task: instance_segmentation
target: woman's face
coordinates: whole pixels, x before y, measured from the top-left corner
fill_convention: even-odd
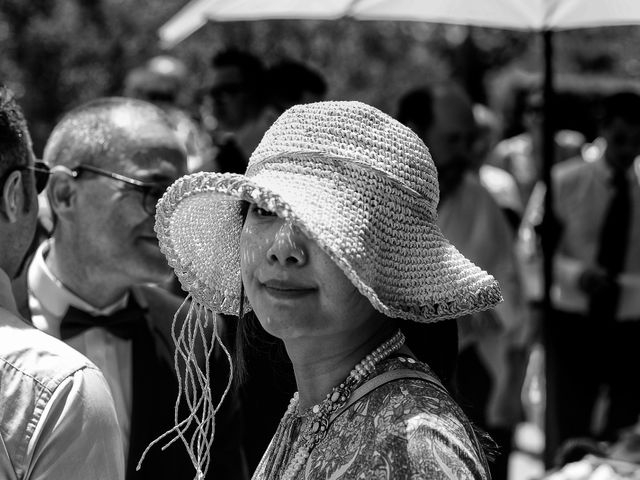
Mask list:
[[[366,297],[359,293],[342,271],[316,243],[308,238],[295,226],[272,213],[252,204],[249,208],[241,237],[240,249],[242,278],[248,298],[261,324],[266,331],[282,340],[309,337],[325,337],[369,327],[374,329],[383,316],[374,309]]]

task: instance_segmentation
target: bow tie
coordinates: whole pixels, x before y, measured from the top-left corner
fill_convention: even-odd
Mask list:
[[[141,307],[133,298],[132,294],[127,305],[124,309],[116,311],[109,315],[101,315],[95,316],[71,306],[61,321],[60,330],[61,339],[64,340],[78,335],[91,328],[103,328],[114,335],[122,339],[132,339],[136,330],[145,321],[146,308]]]

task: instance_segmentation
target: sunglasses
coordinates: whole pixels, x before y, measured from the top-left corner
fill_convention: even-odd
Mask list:
[[[62,166],[56,166],[51,169],[51,173],[63,173],[79,180],[80,175],[85,172],[105,177],[125,184],[130,188],[142,193],[142,206],[145,212],[151,216],[155,215],[157,202],[162,197],[169,185],[170,184],[162,184],[145,182],[96,167],[88,165],[80,165],[72,169]]]
[[[8,170],[3,179],[2,184],[8,175],[15,171],[19,171],[22,172],[27,171],[31,171],[34,173],[36,192],[39,194],[44,190],[48,182],[49,177],[50,173],[50,169],[47,164],[41,161],[36,161],[31,165],[25,165],[17,166]]]

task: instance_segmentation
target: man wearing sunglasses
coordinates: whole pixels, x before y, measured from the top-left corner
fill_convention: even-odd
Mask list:
[[[53,237],[37,250],[28,272],[31,316],[37,327],[63,340],[93,360],[103,372],[113,393],[126,460],[126,479],[193,479],[194,470],[181,442],[176,442],[164,451],[158,446],[149,451],[140,471],[135,470],[144,450],[151,442],[174,426],[174,404],[178,393],[170,330],[174,315],[183,300],[156,286],[171,277],[170,269],[159,248],[154,229],[155,204],[170,184],[186,172],[186,153],[166,115],[159,108],[138,99],[105,98],[88,103],[69,112],[54,129],[44,149],[44,160],[52,168],[47,194],[54,220]],[[229,398],[219,416],[210,475],[215,478],[244,478],[242,454],[224,422],[234,421],[235,403]]]
[[[94,478],[108,480],[124,478],[124,458],[113,400],[103,375],[89,360],[61,342],[35,329],[20,318],[11,287],[11,280],[19,273],[35,230],[38,206],[37,195],[46,185],[49,172],[45,165],[33,161],[33,154],[24,118],[10,92],[0,85],[0,433],[0,478],[12,480],[21,478],[62,480]]]

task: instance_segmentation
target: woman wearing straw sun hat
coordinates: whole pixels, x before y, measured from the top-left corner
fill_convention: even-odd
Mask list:
[[[442,235],[435,224],[438,195],[437,173],[427,148],[413,132],[377,109],[357,102],[322,102],[292,107],[275,122],[253,154],[245,175],[202,173],[178,179],[158,204],[156,226],[161,248],[190,296],[191,333],[204,323],[215,321],[214,311],[239,316],[241,325],[251,310],[266,331],[282,340],[293,364],[298,388],[255,474],[254,479],[489,478],[485,457],[469,422],[428,365],[415,360],[400,329],[404,322],[432,323],[494,307],[502,299],[495,279],[464,258]],[[188,358],[189,335],[177,335],[178,351]],[[189,444],[195,465],[205,464],[194,446],[203,442]],[[198,418],[211,422],[211,407]]]

